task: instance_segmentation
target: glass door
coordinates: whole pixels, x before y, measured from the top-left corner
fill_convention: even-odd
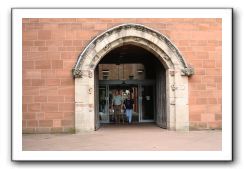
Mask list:
[[[109,84],[108,87],[108,105],[109,119],[109,123],[114,123],[115,121],[115,116],[114,111],[112,108],[112,101],[115,95],[116,91],[118,91],[119,95],[121,95],[123,102],[130,94],[132,101],[133,99],[134,103],[132,114],[132,121],[134,122],[138,122],[139,120],[139,113],[138,96],[138,85],[129,85],[113,84]],[[124,113],[124,111],[122,108],[121,111],[122,112]]]
[[[108,89],[108,85],[104,85],[106,86],[99,86],[99,117],[100,123],[109,123],[109,106],[108,108],[109,103],[107,102],[109,102]]]
[[[128,85],[114,84],[107,84],[99,85],[99,118],[100,123],[113,123],[115,122],[114,111],[112,108],[112,101],[116,91],[119,91],[119,93],[122,97],[124,100],[129,93],[134,101],[134,105],[132,117],[132,121],[135,122],[154,122],[155,120],[155,89],[153,84],[143,83],[145,84],[132,84]]]
[[[155,116],[154,109],[155,111],[154,98],[154,89],[153,85],[141,85],[140,87],[139,104],[140,109],[139,114],[140,112],[139,119],[140,117],[140,122],[153,122],[155,120]]]

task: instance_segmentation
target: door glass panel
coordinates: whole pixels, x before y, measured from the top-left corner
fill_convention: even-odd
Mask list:
[[[108,123],[109,121],[109,115],[108,108],[107,99],[108,101],[106,86],[100,86],[99,89],[99,118],[101,123]]]
[[[122,96],[123,100],[126,99],[126,98],[129,93],[134,101],[133,113],[132,118],[133,122],[145,122],[149,122],[154,121],[155,117],[154,111],[155,107],[154,102],[155,101],[154,94],[154,89],[153,85],[141,85],[138,89],[138,85],[103,85],[105,86],[100,85],[99,88],[99,118],[101,123],[113,123],[115,122],[114,111],[112,107],[112,101],[116,91],[118,90],[120,95]]]
[[[139,122],[139,110],[138,106],[139,108],[138,103],[138,86],[132,86],[130,92],[131,90],[131,98],[133,99],[134,103],[133,111],[132,116],[132,121],[135,122]]]
[[[154,120],[154,103],[153,90],[153,86],[142,86],[141,89],[141,117],[142,121],[145,120]]]
[[[116,91],[116,89],[115,89],[110,86],[109,89],[109,93],[108,91],[109,95],[109,103],[108,101],[109,106],[107,107],[109,107],[109,111],[110,121],[108,122],[112,123],[115,122],[115,115],[114,110],[112,105],[112,101]]]
[[[139,114],[138,97],[138,86],[136,85],[110,85],[108,94],[109,98],[108,105],[109,103],[109,121],[110,123],[114,123],[115,122],[114,111],[112,108],[112,101],[115,95],[115,94],[117,90],[122,97],[123,101],[129,96],[127,95],[131,95],[131,97],[134,101],[134,108],[132,114],[132,121],[134,122],[138,122],[139,120]],[[121,111],[123,112],[124,110],[122,109]]]

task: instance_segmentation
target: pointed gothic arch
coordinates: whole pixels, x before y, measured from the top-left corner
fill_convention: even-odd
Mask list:
[[[193,68],[188,65],[186,61],[177,48],[173,45],[169,39],[160,33],[152,29],[142,25],[136,24],[122,24],[106,31],[92,40],[79,56],[77,61],[72,71],[75,81],[75,127],[76,131],[89,130],[95,130],[95,77],[94,70],[100,61],[107,53],[116,48],[128,44],[132,44],[143,48],[154,54],[162,64],[166,70],[166,95],[167,127],[168,129],[185,130],[189,130],[189,119],[188,96],[188,77],[194,74]]]

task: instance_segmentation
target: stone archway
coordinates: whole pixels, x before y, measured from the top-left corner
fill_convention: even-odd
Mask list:
[[[95,130],[95,89],[94,85],[95,81],[94,72],[96,66],[103,57],[110,51],[120,46],[127,44],[131,44],[139,46],[153,53],[160,61],[166,69],[166,96],[167,128],[173,130],[189,130],[189,119],[188,96],[188,76],[190,76],[194,73],[193,68],[190,67],[182,56],[179,51],[169,40],[169,39],[160,33],[152,29],[142,25],[136,24],[123,24],[110,29],[93,39],[80,55],[72,71],[75,81],[75,128],[77,132],[85,130]]]

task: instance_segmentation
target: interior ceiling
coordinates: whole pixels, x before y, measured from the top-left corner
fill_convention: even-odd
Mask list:
[[[100,62],[100,63],[113,64],[133,63],[143,63],[143,64],[153,60],[156,59],[154,55],[148,51],[140,47],[133,45],[125,45],[120,47],[119,47],[109,52]]]

